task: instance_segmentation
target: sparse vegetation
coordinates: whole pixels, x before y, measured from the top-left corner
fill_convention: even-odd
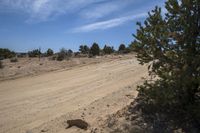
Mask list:
[[[2,59],[11,58],[15,56],[17,54],[13,51],[9,51],[11,50],[4,48],[0,48],[0,58]]]
[[[63,48],[62,48],[58,54],[57,59],[59,61],[61,61],[65,59],[67,51]]]
[[[40,49],[34,49],[36,50],[29,51],[28,54],[29,57],[40,57],[42,53],[41,53]]]
[[[55,54],[48,59],[52,60],[57,60],[57,55]]]
[[[73,1],[67,0],[0,0],[0,10],[1,22],[0,30],[1,38],[0,43],[2,47],[7,47],[12,49],[0,48],[0,133],[53,133],[57,132],[114,133],[200,133],[200,0],[154,0],[150,1],[146,0],[96,0],[77,0]],[[133,32],[133,41],[129,42],[131,35],[129,33],[132,27]],[[138,20],[143,22],[131,23]],[[152,10],[152,5],[157,5]],[[148,13],[147,9],[151,9]]]
[[[22,58],[27,57],[27,53],[23,52],[25,53],[17,53],[17,57],[20,58]]]
[[[71,56],[72,58],[73,52],[71,49],[67,50],[64,48],[62,48],[58,54],[57,59],[59,61],[61,61],[65,59],[69,59]]]

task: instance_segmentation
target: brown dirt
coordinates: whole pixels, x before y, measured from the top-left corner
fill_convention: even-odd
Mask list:
[[[0,69],[0,81],[4,80],[20,78],[20,77],[29,76],[39,75],[45,73],[52,71],[63,70],[67,70],[72,68],[73,67],[78,66],[82,66],[104,62],[112,61],[114,59],[121,59],[121,58],[125,59],[129,59],[133,56],[131,55],[123,55],[125,56],[117,55],[107,55],[109,56],[104,56],[93,58],[86,58],[88,57],[80,58],[71,58],[67,60],[60,61],[52,60],[50,56],[49,58],[45,57],[41,58],[42,59],[36,58],[18,58],[18,61],[16,62],[10,62],[9,58],[2,61],[4,67],[2,68],[4,69]]]
[[[99,63],[95,63],[87,62],[82,65],[76,65],[67,70],[65,69],[59,70],[60,67],[56,67],[59,71],[49,72],[42,74],[34,76],[23,77],[25,74],[19,73],[17,77],[22,77],[14,80],[6,80],[0,82],[0,133],[34,133],[45,132],[49,133],[82,132],[104,132],[97,129],[101,126],[101,122],[108,118],[107,116],[118,111],[128,105],[137,95],[136,86],[142,82],[141,78],[147,76],[146,66],[139,65],[136,59],[132,54],[127,57],[126,56],[118,57],[104,57],[93,59],[99,61]],[[90,126],[87,131],[74,127],[66,129],[66,120],[81,119],[86,121]],[[21,64],[22,68],[27,66]],[[107,58],[105,62],[103,58]],[[44,65],[49,67],[52,65]],[[13,76],[5,76],[7,78]],[[28,71],[28,68],[24,70]]]

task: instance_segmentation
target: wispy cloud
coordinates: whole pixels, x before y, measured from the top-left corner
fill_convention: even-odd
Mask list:
[[[71,12],[73,12],[84,7],[99,1],[104,1],[102,0],[61,0],[1,0],[0,3],[0,8],[5,7],[7,7],[7,11],[8,9],[13,10],[13,9],[17,10],[22,11],[29,14],[29,18],[28,18],[27,22],[41,22],[46,21],[52,18],[53,17],[57,16]]]
[[[134,0],[122,0],[124,1],[120,0],[109,0],[111,1],[107,1],[99,4],[94,5],[90,7],[87,7],[87,9],[82,10],[80,14],[83,18],[90,19],[98,19],[106,16],[114,12],[120,11],[121,10],[127,6],[134,2]]]
[[[95,19],[104,17],[106,15],[110,14],[112,12],[117,10],[119,5],[109,4],[104,4],[106,5],[101,5],[93,7],[89,9],[83,11],[79,14],[84,18],[89,19]]]
[[[26,22],[31,23],[38,22],[42,22],[50,20],[56,16],[59,16],[65,14],[74,13],[77,15],[79,15],[85,19],[96,19],[101,18],[125,7],[131,3],[136,0],[0,0],[0,9],[3,7],[7,7],[6,10],[19,10],[19,11],[27,13],[29,17],[27,18]]]
[[[126,22],[131,21],[135,19],[141,18],[147,16],[147,13],[141,13],[139,14],[133,15],[124,17],[116,18],[104,21],[97,22],[90,24],[79,27],[72,30],[72,31],[76,33],[77,32],[87,32],[97,30],[103,30],[119,26],[126,23]]]

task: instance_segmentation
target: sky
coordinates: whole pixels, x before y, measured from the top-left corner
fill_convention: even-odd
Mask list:
[[[123,43],[129,45],[134,39],[132,35],[136,32],[137,27],[135,22],[143,22],[147,15],[148,11],[151,11],[157,5],[163,8],[164,0],[0,0],[0,48],[7,48],[19,52],[29,51],[40,47],[44,51],[48,48],[52,48],[55,52],[62,48],[71,49],[74,51],[78,50],[80,45],[86,45],[90,46],[96,41],[102,48],[105,44],[113,46],[117,49],[119,45]]]

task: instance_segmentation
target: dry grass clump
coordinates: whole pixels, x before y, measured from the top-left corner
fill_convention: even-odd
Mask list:
[[[18,62],[18,60],[15,56],[14,58],[12,58],[11,57],[10,62]]]

